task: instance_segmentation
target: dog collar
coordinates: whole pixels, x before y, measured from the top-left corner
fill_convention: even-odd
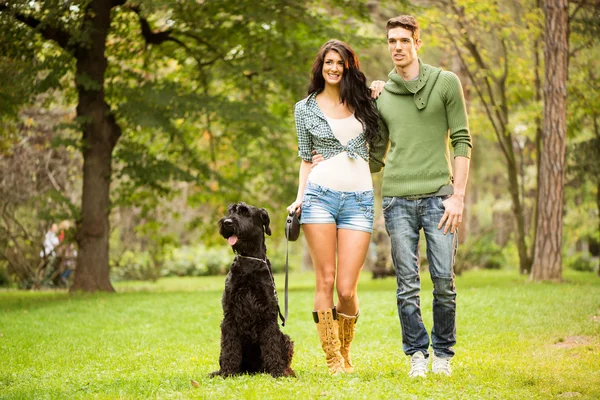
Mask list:
[[[265,260],[258,258],[246,256],[242,256],[238,254],[235,256],[243,258],[250,259],[263,262],[263,263],[268,265],[266,260]]]

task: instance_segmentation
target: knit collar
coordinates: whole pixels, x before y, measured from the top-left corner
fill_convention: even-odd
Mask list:
[[[400,95],[413,95],[416,107],[420,110],[425,108],[430,94],[441,71],[440,69],[427,64],[422,63],[421,59],[418,59],[419,63],[419,74],[416,80],[406,81],[397,73],[395,67],[388,75],[389,79],[385,85],[385,90],[393,94]]]

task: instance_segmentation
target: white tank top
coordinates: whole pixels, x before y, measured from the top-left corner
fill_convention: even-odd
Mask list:
[[[365,191],[373,189],[373,185],[368,163],[362,157],[352,158],[348,157],[347,152],[344,151],[328,159],[321,162],[312,169],[308,177],[309,181],[324,187],[339,191]],[[360,135],[363,131],[363,126],[353,115],[340,119],[326,117],[329,124],[334,135],[340,142],[344,146],[352,139]]]

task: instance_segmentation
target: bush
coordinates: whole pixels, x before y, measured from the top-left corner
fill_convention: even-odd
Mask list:
[[[205,276],[226,274],[229,270],[234,254],[229,246],[206,247],[202,245],[177,247],[165,246],[160,253],[160,260],[154,259],[149,251],[137,251],[127,250],[111,262],[111,276],[118,280],[155,280],[160,277],[175,276]],[[285,249],[277,251],[274,245],[274,252],[277,259],[270,257],[275,272],[284,271]]]
[[[576,271],[587,272],[592,272],[595,270],[593,261],[589,255],[584,253],[579,253],[570,257],[566,261],[567,267]]]
[[[493,236],[493,232],[488,232],[459,246],[456,257],[455,272],[459,274],[469,269],[475,268],[494,269],[501,269],[506,262],[502,247],[495,243]]]
[[[154,261],[148,252],[136,252],[129,250],[125,250],[117,260],[111,263],[111,275],[118,280],[150,280],[154,281],[160,277],[159,270]]]
[[[227,273],[233,257],[231,250],[228,246],[206,248],[205,246],[200,245],[196,246],[190,246],[177,248],[173,248],[165,257],[162,267],[161,276],[202,276],[223,274]]]
[[[267,256],[271,263],[273,273],[280,273],[285,272],[286,248],[286,240],[283,239],[277,242],[272,240],[268,245]],[[289,271],[299,270],[302,263],[302,251],[303,247],[301,239],[296,242],[289,242]]]
[[[10,279],[9,278],[5,262],[0,262],[0,287],[9,287],[11,283]]]

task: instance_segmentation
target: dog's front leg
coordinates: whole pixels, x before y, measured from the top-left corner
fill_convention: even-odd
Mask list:
[[[287,347],[284,341],[283,333],[280,330],[276,322],[269,325],[261,334],[259,339],[261,347],[261,352],[263,360],[264,370],[265,372],[270,374],[274,377],[280,377],[286,375],[286,371],[291,361],[287,351],[283,351]]]
[[[241,373],[242,353],[242,345],[239,336],[236,332],[234,324],[226,319],[225,318],[221,324],[221,349],[219,361],[220,369],[210,374],[211,377],[218,376],[226,377]]]

